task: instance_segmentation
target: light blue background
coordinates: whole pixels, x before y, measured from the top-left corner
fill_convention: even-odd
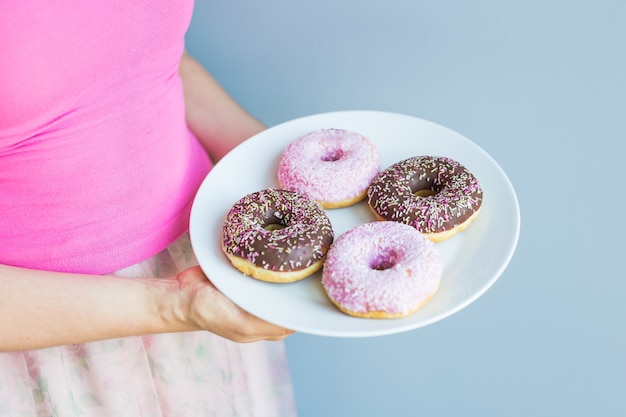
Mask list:
[[[473,140],[499,162],[517,190],[523,219],[518,249],[508,269],[484,296],[452,317],[413,332],[381,338],[337,339],[296,334],[287,343],[300,417],[459,416],[626,416],[626,302],[624,187],[626,168],[623,141],[626,131],[626,1],[444,1],[393,0],[389,1],[325,0],[309,1],[198,1],[187,39],[188,48],[244,107],[270,126],[296,117],[337,110],[381,110],[410,114],[445,125]]]

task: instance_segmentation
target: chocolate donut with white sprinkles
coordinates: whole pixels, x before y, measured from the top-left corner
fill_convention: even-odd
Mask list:
[[[262,281],[282,283],[298,281],[319,270],[322,266],[328,250],[335,237],[330,220],[321,205],[303,193],[292,191],[269,188],[246,195],[234,204],[226,216],[223,229],[222,249],[233,265],[243,273]]]
[[[478,217],[483,201],[483,191],[476,177],[460,163],[450,158],[438,156],[416,156],[396,163],[381,172],[372,182],[368,190],[368,204],[378,219],[403,223],[412,226],[434,242],[446,240],[463,230]]]

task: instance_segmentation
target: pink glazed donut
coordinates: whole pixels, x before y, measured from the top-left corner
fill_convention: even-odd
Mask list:
[[[278,181],[280,188],[305,193],[315,200],[325,209],[337,208],[349,206],[365,198],[370,183],[380,170],[380,156],[377,147],[367,138],[360,134],[340,129],[324,129],[311,132],[297,139],[286,147],[280,159],[278,171]]]
[[[443,270],[443,261],[440,253],[433,243],[412,227],[401,223],[379,221],[360,225],[342,234],[330,248],[323,269],[322,284],[329,298],[341,311],[352,316],[367,318],[396,318],[408,316],[417,310],[431,298],[439,287]]]

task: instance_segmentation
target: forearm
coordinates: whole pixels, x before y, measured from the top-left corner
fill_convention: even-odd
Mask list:
[[[38,271],[0,265],[0,351],[29,349],[144,334],[189,330],[177,316],[175,306],[163,305],[173,299],[167,295],[174,292],[179,282],[175,279],[134,279],[104,276],[80,275]]]
[[[214,161],[218,161],[233,148],[246,139],[261,131],[266,127],[240,107],[204,68],[194,59],[186,54],[182,56],[179,73],[183,81],[187,124],[210,154]]]

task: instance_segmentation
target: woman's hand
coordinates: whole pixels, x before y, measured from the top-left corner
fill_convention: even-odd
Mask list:
[[[255,317],[237,306],[220,292],[215,287],[203,273],[199,267],[193,267],[182,272],[175,277],[179,283],[179,299],[177,306],[179,317],[189,326],[194,329],[211,331],[216,334],[236,342],[252,342],[262,340],[280,340],[293,333],[293,331],[272,324]]]

